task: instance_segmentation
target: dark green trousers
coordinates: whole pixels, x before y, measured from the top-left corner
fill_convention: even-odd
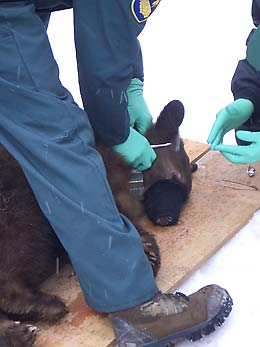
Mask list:
[[[86,113],[77,106],[69,92],[62,86],[58,76],[58,68],[52,54],[44,24],[37,13],[34,5],[23,2],[9,4],[0,2],[0,141],[19,162],[34,192],[40,206],[68,253],[78,277],[87,302],[93,309],[103,312],[111,312],[134,306],[149,299],[158,292],[149,263],[143,251],[139,235],[130,221],[119,213],[116,207],[108,184],[102,159],[94,147],[93,133]]]

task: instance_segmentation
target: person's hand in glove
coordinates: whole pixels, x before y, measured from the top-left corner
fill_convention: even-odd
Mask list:
[[[240,139],[244,141],[251,142],[250,145],[241,146],[225,145],[222,144],[215,146],[214,150],[219,150],[227,159],[233,163],[238,164],[251,164],[260,161],[260,132],[241,131],[237,131],[236,136]]]
[[[133,128],[130,128],[130,132],[128,138],[124,143],[113,146],[113,149],[118,153],[131,165],[135,168],[141,171],[145,170],[151,167],[152,164],[156,157],[155,152],[150,145],[147,139]]]
[[[254,107],[253,103],[249,100],[245,99],[237,99],[218,112],[216,120],[214,123],[207,141],[211,145],[211,149],[217,149],[216,146],[222,144],[224,135],[231,130],[238,127],[248,120],[254,111]]]
[[[130,84],[126,91],[128,99],[128,111],[130,119],[130,126],[136,129],[139,133],[144,134],[151,124],[152,122],[152,117],[143,96],[143,82],[137,78],[132,79]]]

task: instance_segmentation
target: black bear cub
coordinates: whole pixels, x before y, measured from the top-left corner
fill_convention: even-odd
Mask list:
[[[56,321],[63,317],[68,311],[65,304],[56,297],[45,294],[39,288],[40,284],[54,272],[57,257],[66,261],[66,254],[48,222],[41,211],[19,165],[4,148],[0,146],[0,343],[1,347],[29,347],[34,345],[35,335],[30,326],[15,321],[36,320]],[[179,127],[183,120],[184,114],[184,109],[181,101],[172,101],[164,108],[156,122],[148,129],[146,136],[155,149],[157,157],[151,168],[143,172],[143,182],[142,195],[139,200],[130,192],[129,181],[132,169],[129,165],[110,148],[97,143],[97,148],[100,152],[104,160],[110,185],[119,210],[134,223],[140,234],[146,254],[156,276],[160,265],[160,255],[158,246],[153,235],[142,229],[140,221],[145,212],[156,225],[172,225],[177,223],[182,203],[186,200],[191,189],[191,167],[181,139],[179,135]]]

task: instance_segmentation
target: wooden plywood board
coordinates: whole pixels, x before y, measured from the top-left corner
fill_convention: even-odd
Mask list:
[[[260,208],[260,164],[255,165],[257,176],[250,178],[247,175],[247,166],[237,165],[233,165],[225,160],[219,153],[213,152],[209,152],[198,162],[199,166],[198,172],[194,173],[192,195],[182,211],[180,219],[177,227],[165,228],[164,231],[160,231],[153,227],[148,220],[144,222],[151,231],[155,233],[162,252],[162,270],[158,275],[158,285],[164,290],[173,289],[191,273],[195,270],[213,254],[240,229],[246,224],[256,210]]]
[[[243,226],[260,206],[260,164],[255,165],[256,171],[256,176],[252,178],[248,177],[246,172],[247,166],[233,165],[228,162],[217,152],[211,152],[204,154],[209,150],[207,145],[187,140],[184,145],[191,159],[203,156],[198,162],[199,168],[193,178],[193,189],[189,200],[183,208],[178,225],[173,227],[161,228],[155,227],[146,219],[142,220],[145,228],[155,234],[161,250],[162,266],[157,278],[158,285],[162,291],[174,290],[178,284],[197,268],[215,252]],[[67,347],[71,346],[98,347],[112,346],[114,336],[109,322],[105,315],[97,314],[86,306],[76,277],[70,275],[72,271],[71,267],[67,266],[58,277],[54,277],[45,284],[45,290],[49,292],[60,296],[68,305],[70,312],[62,321],[54,325],[40,324],[41,331],[38,335],[36,347]]]
[[[196,141],[192,141],[187,139],[184,139],[184,144],[185,150],[187,153],[191,162],[196,161],[197,161],[209,151],[209,149],[210,149],[208,144],[202,143]]]

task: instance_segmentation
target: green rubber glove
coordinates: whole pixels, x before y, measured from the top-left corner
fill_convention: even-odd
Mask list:
[[[237,99],[218,112],[216,120],[214,123],[207,141],[211,145],[211,149],[216,149],[215,147],[223,142],[223,138],[225,134],[231,130],[236,128],[241,125],[248,120],[254,111],[254,107],[253,103],[249,100],[245,99]]]
[[[130,126],[135,129],[143,135],[152,123],[152,117],[143,96],[143,82],[137,78],[132,79],[130,84],[126,91],[128,99],[128,111],[130,119]]]
[[[152,164],[156,157],[155,152],[150,145],[147,139],[133,128],[130,128],[130,133],[127,139],[124,143],[117,145],[113,146],[113,149],[118,153],[131,165],[135,168],[141,171],[145,170],[151,167]]]
[[[243,146],[239,146],[225,145],[221,144],[215,147],[215,149],[220,151],[227,159],[233,163],[238,164],[251,164],[260,161],[260,132],[241,131],[237,131],[236,135],[240,140],[251,142],[250,145]]]

